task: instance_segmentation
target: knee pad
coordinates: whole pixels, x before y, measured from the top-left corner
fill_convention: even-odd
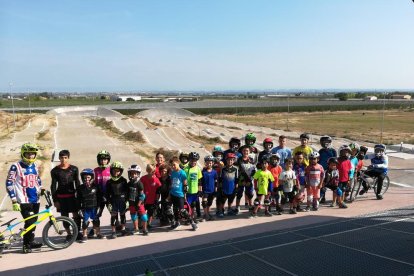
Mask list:
[[[110,220],[111,226],[115,226],[116,225],[117,217],[116,215],[111,215],[111,219]]]
[[[251,191],[247,191],[246,190],[245,195],[248,200],[251,200],[253,197],[253,193]]]
[[[142,216],[141,214],[140,220],[143,222],[147,222],[148,220],[148,215],[147,214],[143,214]]]
[[[260,201],[257,199],[255,199],[254,202],[254,206],[259,206],[260,205]]]
[[[193,201],[190,205],[191,208],[195,208],[196,206],[196,201]]]
[[[88,228],[89,222],[90,221],[85,222],[85,220],[82,224],[82,229],[84,230]]]
[[[173,209],[171,205],[169,205],[166,207],[165,214],[168,216],[173,215]]]
[[[101,220],[97,219],[92,221],[93,227],[98,227],[96,228],[100,227],[100,221]]]
[[[335,191],[338,196],[342,196],[343,193],[341,189],[339,188],[338,187]]]
[[[131,215],[131,219],[133,222],[137,220],[138,218],[138,217],[137,213],[132,213]]]
[[[264,200],[264,205],[267,206],[271,205],[270,204],[270,201],[267,199]]]
[[[313,195],[308,195],[307,198],[308,202],[312,202],[313,200]]]
[[[181,209],[180,211],[180,215],[185,219],[187,219],[189,216],[189,214],[187,210],[185,209]]]
[[[205,200],[203,199],[202,203],[202,207],[205,208],[207,208],[208,207],[207,200]]]
[[[126,215],[125,214],[121,214],[120,217],[120,223],[122,224],[126,224]]]

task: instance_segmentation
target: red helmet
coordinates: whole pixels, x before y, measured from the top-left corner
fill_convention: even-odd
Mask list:
[[[228,159],[232,158],[236,158],[236,154],[230,152],[230,153],[227,154],[226,158]]]
[[[271,137],[268,137],[264,139],[263,142],[263,147],[265,147],[265,144],[271,144],[271,147],[273,147],[273,141]]]

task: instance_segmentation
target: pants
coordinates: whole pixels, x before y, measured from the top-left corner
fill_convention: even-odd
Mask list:
[[[377,195],[380,194],[382,189],[383,183],[384,180],[386,175],[382,172],[369,171],[365,173],[365,174],[371,177],[377,177],[377,182],[378,180],[377,187]],[[368,188],[367,185],[364,180],[362,183],[362,184],[365,190],[369,189]]]
[[[40,204],[38,203],[22,203],[24,204],[20,204],[21,212],[22,216],[24,219],[38,213],[39,211]],[[34,236],[35,238],[34,232],[36,227],[34,227],[34,228],[27,232],[23,237],[23,243],[24,245],[28,245],[32,242],[34,241]],[[24,228],[26,229],[31,225],[37,221],[37,217],[34,217],[30,219],[25,221]]]

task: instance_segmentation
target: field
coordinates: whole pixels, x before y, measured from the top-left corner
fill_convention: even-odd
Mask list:
[[[259,113],[243,115],[209,115],[209,117],[216,119],[224,119],[237,122],[242,122],[250,125],[270,127],[276,129],[280,129],[299,132],[307,132],[322,135],[326,134],[337,137],[347,138],[353,140],[364,141],[376,143],[380,142],[381,138],[381,128],[383,135],[383,142],[387,144],[396,144],[401,142],[414,144],[414,134],[413,130],[414,122],[414,115],[412,111],[402,110],[386,110],[384,113],[384,121],[382,111],[368,111],[360,111],[314,112],[310,113],[306,112],[294,113]]]

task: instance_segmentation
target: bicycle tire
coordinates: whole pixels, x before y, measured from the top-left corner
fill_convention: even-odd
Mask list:
[[[388,175],[386,175],[383,181],[383,184],[380,195],[384,195],[387,191],[389,187],[390,183],[390,179],[389,179]],[[376,195],[377,193],[377,189],[378,177],[377,179],[376,177],[375,182],[373,186],[373,189]]]
[[[351,203],[352,202],[359,196],[359,192],[361,188],[362,184],[362,180],[360,179],[358,179],[352,188],[350,196]]]
[[[43,228],[42,237],[45,244],[49,247],[56,250],[67,248],[75,242],[78,234],[78,228],[75,222],[71,218],[62,216],[60,217],[56,217],[54,223],[51,219]],[[70,230],[72,237],[68,236],[63,223],[67,223],[68,227]],[[59,232],[55,231],[58,226]]]

